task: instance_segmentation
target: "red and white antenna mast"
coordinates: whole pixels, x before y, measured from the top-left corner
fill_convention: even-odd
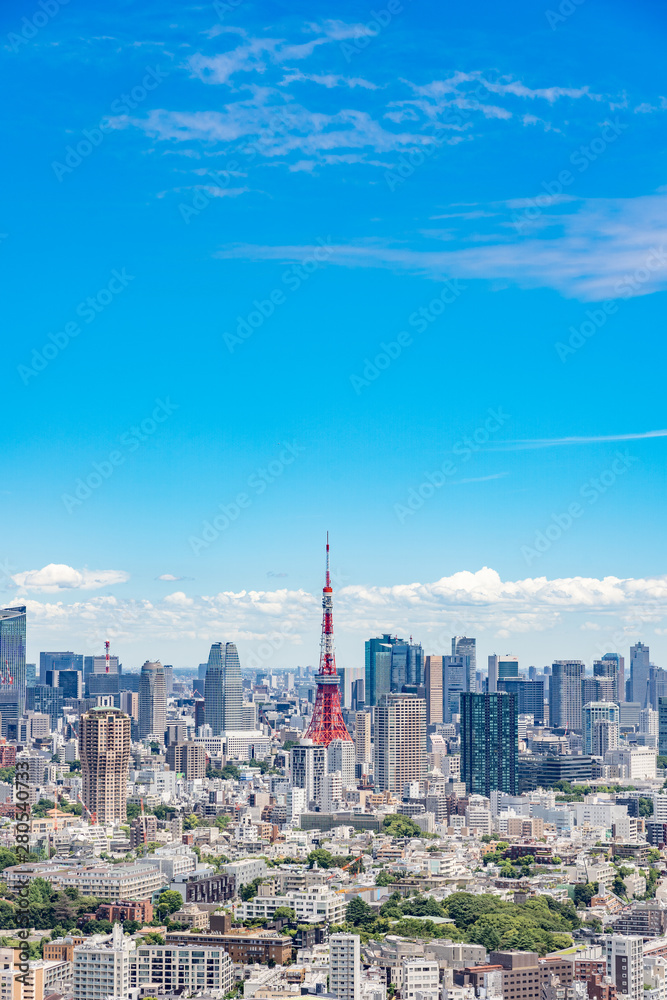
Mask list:
[[[105,651],[106,669],[106,673],[109,673],[110,662],[109,651],[110,643],[107,639],[105,642]]]
[[[323,612],[321,646],[319,671],[317,677],[317,696],[312,718],[305,736],[317,744],[328,746],[333,739],[351,741],[351,737],[347,729],[342,715],[338,676],[336,670],[334,650],[333,605],[330,571],[330,559],[328,533],[327,532],[326,553],[326,571],[322,602]]]

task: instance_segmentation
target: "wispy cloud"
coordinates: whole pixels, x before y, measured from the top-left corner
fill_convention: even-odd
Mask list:
[[[548,439],[535,439],[513,440],[505,442],[499,442],[485,450],[503,451],[539,449],[552,447],[597,444],[654,439],[667,437],[667,429],[635,433],[628,433],[612,435],[576,436]]]

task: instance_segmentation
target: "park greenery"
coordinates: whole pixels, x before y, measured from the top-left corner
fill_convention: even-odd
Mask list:
[[[570,946],[572,942],[571,931],[581,926],[572,902],[561,903],[548,896],[540,896],[519,904],[507,902],[489,894],[476,895],[458,891],[442,901],[420,895],[404,898],[395,891],[376,913],[361,897],[356,897],[347,905],[345,929],[361,934],[362,940],[381,937],[388,933],[423,939],[442,938],[481,944],[488,950],[511,949],[535,951],[541,955]],[[428,917],[446,918],[447,923],[436,923]]]

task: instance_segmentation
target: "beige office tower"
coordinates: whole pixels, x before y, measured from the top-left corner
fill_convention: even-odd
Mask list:
[[[402,794],[406,784],[413,781],[421,781],[425,778],[427,766],[426,725],[426,701],[409,694],[384,694],[375,709],[375,734],[374,773],[376,790],[393,792]]]
[[[163,665],[158,661],[147,661],[141,666],[138,696],[139,719],[138,726],[140,737],[155,736],[162,742],[165,735],[167,702],[165,673]]]
[[[427,724],[443,723],[443,657],[428,655],[425,662],[425,684],[426,690]]]
[[[371,761],[371,716],[370,712],[364,712],[360,711],[355,714],[354,738],[355,752],[355,759],[356,763],[361,764]]]
[[[119,709],[104,707],[91,708],[81,717],[79,725],[79,753],[82,771],[82,796],[84,805],[100,824],[124,822],[126,818],[127,783],[129,770],[131,721],[129,717]]]

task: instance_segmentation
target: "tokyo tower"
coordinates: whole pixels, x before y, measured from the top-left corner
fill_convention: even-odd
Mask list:
[[[321,647],[319,671],[317,677],[317,696],[312,718],[306,736],[316,744],[327,746],[335,739],[352,741],[343,719],[340,700],[339,681],[336,671],[334,651],[333,620],[333,604],[330,574],[328,533],[327,532],[326,555],[326,574],[322,601],[323,613]]]

